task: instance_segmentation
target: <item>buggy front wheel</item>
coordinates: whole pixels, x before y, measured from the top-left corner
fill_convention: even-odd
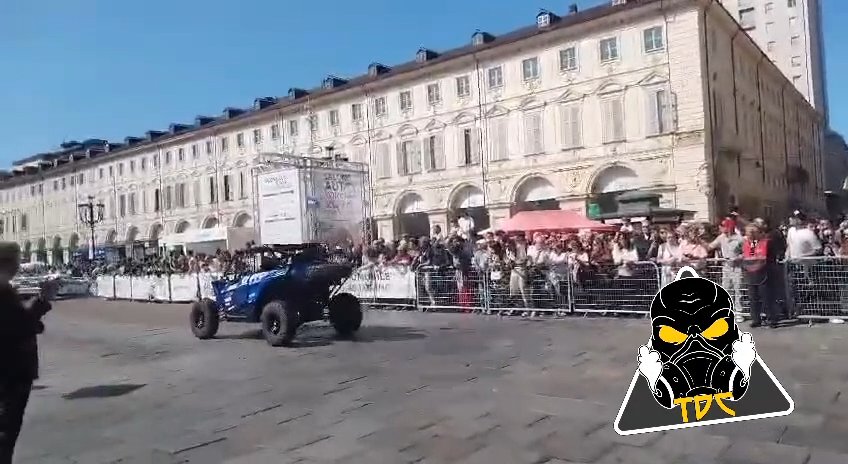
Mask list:
[[[363,316],[361,305],[359,299],[355,296],[349,293],[339,293],[333,297],[329,303],[329,320],[339,335],[345,337],[350,336],[361,327]]]
[[[203,340],[213,338],[216,334],[219,328],[219,316],[216,305],[211,301],[207,299],[203,299],[192,304],[190,315],[190,320],[192,333],[199,339]]]
[[[271,346],[282,346],[290,344],[295,337],[298,324],[298,319],[297,312],[287,303],[281,300],[272,300],[264,305],[260,319],[262,332],[265,339]]]

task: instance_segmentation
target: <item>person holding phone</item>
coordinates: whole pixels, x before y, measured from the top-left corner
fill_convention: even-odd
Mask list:
[[[10,283],[20,268],[20,249],[15,242],[1,242],[0,247],[0,464],[11,464],[15,446],[20,430],[34,380],[38,377],[38,360],[37,335],[44,331],[44,326],[40,319],[51,310],[50,299],[55,296],[56,286],[54,281],[48,281],[43,285],[41,293],[26,305]]]

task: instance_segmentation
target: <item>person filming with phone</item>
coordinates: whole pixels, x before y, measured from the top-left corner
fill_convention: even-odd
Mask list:
[[[41,320],[51,309],[50,300],[55,292],[55,284],[51,281],[46,282],[38,295],[25,304],[22,298],[12,286],[11,282],[20,268],[20,249],[15,242],[0,242],[0,464],[11,464],[15,446],[22,424],[23,418],[34,380],[38,377],[38,359],[37,336],[45,330]]]

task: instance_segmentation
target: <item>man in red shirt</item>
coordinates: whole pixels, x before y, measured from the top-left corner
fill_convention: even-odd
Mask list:
[[[765,314],[771,326],[776,327],[776,314],[774,314],[774,301],[769,280],[768,261],[769,238],[764,236],[758,225],[752,223],[745,226],[745,239],[743,243],[743,264],[748,290],[752,322],[751,327],[758,327],[762,325],[761,313]]]

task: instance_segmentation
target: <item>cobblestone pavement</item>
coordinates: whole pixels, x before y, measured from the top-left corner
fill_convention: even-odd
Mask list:
[[[618,437],[611,426],[635,368],[637,347],[648,337],[644,319],[503,320],[478,316],[370,311],[358,341],[336,341],[327,326],[305,327],[297,348],[279,349],[264,344],[252,326],[224,325],[222,338],[199,342],[189,334],[186,306],[87,301],[61,302],[47,320],[47,331],[42,340],[42,377],[34,390],[17,457],[21,463],[282,463],[546,463],[693,463],[848,464],[848,408],[846,356],[848,345],[845,326],[826,325],[755,331],[759,353],[797,401],[792,416],[630,437]]]

